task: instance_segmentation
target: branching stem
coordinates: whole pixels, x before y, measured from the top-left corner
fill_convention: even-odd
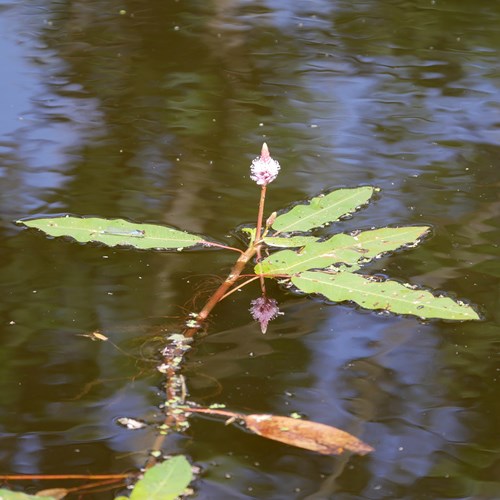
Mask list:
[[[254,279],[260,279],[263,294],[265,294],[264,275],[259,275],[234,288],[233,287],[241,275],[248,262],[257,254],[257,261],[261,261],[262,236],[264,207],[266,194],[266,187],[264,184],[261,189],[255,238],[246,251],[242,252],[225,280],[212,295],[201,310],[194,318],[195,326],[188,326],[182,333],[185,339],[192,339],[200,329],[217,303],[230,294]],[[175,383],[179,376],[180,363],[174,361],[171,354],[165,354],[163,363],[168,367],[165,372],[165,389],[167,402],[165,410],[165,419],[162,427],[166,430],[175,429],[178,424],[182,424],[186,420],[185,412],[177,413],[172,409],[180,409],[180,404],[184,403],[183,397]],[[151,453],[146,464],[146,469],[158,463],[156,458],[160,454],[167,432],[162,432],[157,437],[151,448]]]
[[[233,288],[226,293],[220,300],[223,300],[233,293],[242,288],[251,282],[261,278],[261,276],[260,275],[256,275],[251,278],[248,279],[239,285]]]
[[[244,253],[242,250],[237,248],[220,244],[213,242],[207,241],[203,241],[202,245],[209,247],[213,247],[225,249],[241,253],[241,254]]]
[[[161,456],[161,451],[169,429],[174,429],[180,424],[186,420],[186,416],[184,412],[180,414],[173,411],[180,404],[184,403],[182,395],[176,385],[176,381],[179,377],[178,372],[180,369],[181,362],[175,362],[173,355],[169,353],[164,355],[164,363],[167,367],[165,374],[165,390],[167,403],[165,409],[165,418],[162,427],[166,431],[159,433],[151,447],[151,451],[145,466],[147,468],[154,466],[157,462],[157,456]],[[186,339],[190,339],[194,337],[218,302],[224,298],[239,278],[246,265],[260,250],[262,244],[259,240],[255,240],[246,251],[241,254],[232,268],[229,274],[225,280],[217,289],[208,300],[204,306],[194,319],[197,324],[195,327],[188,327],[181,333]],[[180,354],[181,358],[184,354]]]

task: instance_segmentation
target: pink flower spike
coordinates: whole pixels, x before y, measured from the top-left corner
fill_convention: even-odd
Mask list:
[[[280,169],[279,163],[270,156],[269,150],[267,144],[263,143],[261,155],[254,160],[253,161],[250,168],[251,172],[250,178],[259,185],[266,186],[276,178]]]
[[[267,161],[271,158],[267,144],[267,143],[264,142],[261,149],[261,154],[260,156],[263,161]]]
[[[251,302],[251,308],[249,309],[254,320],[260,323],[262,333],[265,334],[267,330],[268,322],[285,313],[280,312],[276,300],[265,296],[262,296],[252,301]]]

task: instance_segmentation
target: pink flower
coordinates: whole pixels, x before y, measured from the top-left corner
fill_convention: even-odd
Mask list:
[[[251,308],[249,309],[254,320],[260,323],[262,333],[265,334],[267,330],[268,323],[280,315],[285,314],[279,311],[278,304],[276,300],[265,296],[261,296],[251,302]]]
[[[254,160],[253,161],[250,168],[251,172],[250,178],[259,185],[266,186],[276,178],[280,169],[279,163],[271,157],[266,143],[264,143],[261,151],[261,155]]]

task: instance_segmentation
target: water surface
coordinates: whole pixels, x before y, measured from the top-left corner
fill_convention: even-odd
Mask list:
[[[270,287],[286,315],[273,322],[264,337],[248,315],[249,302],[259,295],[258,284],[232,296],[216,310],[207,336],[199,341],[184,371],[192,399],[203,404],[224,403],[235,411],[282,414],[300,412],[308,418],[346,429],[377,448],[367,457],[325,457],[262,439],[211,419],[196,417],[189,434],[170,437],[164,451],[185,454],[204,471],[194,486],[198,499],[494,499],[500,497],[499,380],[499,221],[500,3],[482,0],[471,3],[440,0],[197,2],[193,1],[39,2],[0,2],[0,110],[1,301],[0,359],[0,462],[3,473],[108,473],[142,466],[155,433],[152,429],[132,432],[117,426],[116,419],[124,416],[154,421],[159,418],[161,380],[151,361],[160,330],[176,331],[175,317],[203,303],[204,294],[190,302],[202,284],[228,271],[234,256],[223,252],[155,253],[81,245],[18,228],[11,221],[39,214],[86,214],[174,225],[235,245],[231,230],[255,219],[258,190],[249,180],[249,165],[265,139],[283,171],[269,189],[268,212],[334,187],[372,184],[382,188],[379,198],[353,218],[326,229],[326,233],[387,225],[430,224],[434,235],[419,248],[378,261],[371,270],[416,284],[449,291],[478,305],[485,319],[481,322],[452,323],[366,313],[345,304],[332,306]],[[80,335],[100,330],[122,350]],[[93,498],[113,498],[111,492]]]

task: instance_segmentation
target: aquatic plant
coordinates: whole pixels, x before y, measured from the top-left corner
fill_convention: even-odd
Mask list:
[[[301,202],[265,218],[265,202],[268,186],[280,173],[280,164],[271,156],[265,143],[260,154],[251,164],[250,177],[261,188],[256,226],[239,228],[247,243],[245,250],[227,246],[208,237],[161,225],[137,223],[121,219],[110,219],[69,215],[23,219],[16,222],[26,227],[38,229],[53,237],[68,237],[82,243],[98,243],[109,246],[125,246],[145,250],[178,252],[188,249],[218,248],[236,252],[238,256],[229,274],[212,294],[200,311],[190,313],[179,331],[166,337],[157,369],[165,376],[164,420],[158,427],[158,435],[145,465],[147,473],[136,485],[131,496],[132,500],[176,498],[192,480],[188,462],[179,457],[164,461],[162,448],[165,436],[172,432],[184,432],[189,426],[189,417],[193,414],[221,415],[229,423],[236,421],[263,437],[324,454],[335,455],[346,450],[363,455],[373,451],[372,447],[352,435],[330,426],[292,417],[256,414],[246,415],[228,410],[223,405],[201,406],[187,399],[187,390],[182,368],[185,357],[214,307],[233,292],[258,280],[260,284],[259,296],[251,301],[250,312],[265,335],[271,321],[282,315],[276,300],[267,293],[265,280],[274,279],[291,292],[315,296],[332,304],[349,301],[363,308],[395,314],[413,315],[421,319],[478,320],[480,316],[470,304],[408,284],[366,273],[367,265],[391,252],[416,247],[430,231],[429,226],[381,227],[323,236],[319,230],[350,215],[367,204],[378,189],[371,186],[337,189]],[[120,423],[132,430],[146,424],[124,416]],[[170,485],[165,482],[165,471],[159,467],[169,468]],[[102,335],[95,340],[107,341],[106,337]],[[249,265],[253,272],[243,274]]]

